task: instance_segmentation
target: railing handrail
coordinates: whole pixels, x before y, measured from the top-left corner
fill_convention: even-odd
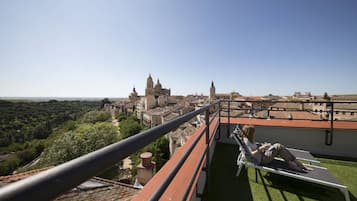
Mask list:
[[[296,103],[302,105],[307,104],[322,103],[326,103],[326,110],[321,110],[314,112],[317,113],[326,113],[328,119],[323,119],[321,116],[319,120],[310,119],[306,118],[307,119],[293,119],[296,120],[303,120],[326,121],[330,121],[330,129],[325,131],[325,145],[332,145],[333,141],[334,129],[334,123],[337,119],[334,118],[334,113],[342,110],[335,109],[336,104],[357,104],[357,101],[335,101],[331,100],[327,101],[313,101],[281,100],[221,100],[220,103],[227,103],[227,107],[220,107],[220,112],[227,112],[228,122],[227,137],[230,133],[230,117],[231,119],[230,111],[241,110],[245,111],[249,110],[252,111],[256,110],[267,111],[267,117],[241,117],[244,118],[266,118],[271,120],[270,111],[283,112],[290,112],[294,111],[298,112],[309,111],[303,107],[302,109],[298,109],[292,110],[294,109],[281,108],[285,110],[278,110],[272,109],[272,105],[262,109],[252,107],[247,109],[248,108],[235,108],[231,106],[231,102],[246,103],[268,103],[272,104],[279,103]],[[291,116],[287,118],[275,118],[278,119],[287,119],[291,120],[294,118]],[[349,121],[354,122],[354,120],[346,120]],[[315,110],[311,110],[312,114]],[[223,110],[227,108],[227,111]],[[345,111],[350,111],[346,109]]]
[[[357,102],[349,102],[345,101],[341,102],[327,101],[288,101],[246,100],[220,100],[196,110],[181,116],[177,118],[138,134],[122,140],[116,143],[107,146],[103,148],[62,164],[38,174],[0,188],[0,201],[5,200],[50,200],[62,194],[104,171],[112,166],[116,163],[158,138],[181,125],[183,123],[188,121],[197,115],[207,111],[213,106],[218,104],[220,110],[225,109],[220,104],[228,101],[228,111],[235,109],[230,107],[230,102],[246,102],[269,103],[297,103],[301,104],[316,103],[326,103],[331,105],[333,112],[333,105],[337,103],[357,103]],[[331,124],[331,133],[329,134],[332,142],[333,126],[333,118]],[[220,111],[213,116],[221,117]],[[211,121],[209,119],[206,126],[210,125]],[[228,122],[231,115],[228,115]]]
[[[252,115],[256,111],[267,111],[269,115],[269,111],[282,112],[310,112],[314,114],[318,113],[322,114],[331,115],[325,117],[321,119],[311,119],[307,118],[304,120],[324,121],[331,121],[331,125],[332,123],[337,120],[332,118],[334,113],[343,112],[341,113],[351,112],[351,114],[357,112],[357,109],[351,108],[338,108],[338,104],[357,104],[357,101],[342,101],[344,102],[336,101],[297,101],[281,100],[277,101],[273,100],[229,100],[225,99],[220,101],[224,105],[227,106],[221,108],[220,112],[243,111],[251,111]],[[247,108],[237,107],[236,105],[232,106],[232,102],[239,103],[258,103],[262,104],[266,103],[270,104],[281,103],[295,103],[303,107],[300,108],[284,108],[283,106],[279,107],[275,107],[274,105],[270,105],[266,106],[261,105],[262,108],[251,106]],[[324,110],[318,109],[309,109],[305,108],[304,104],[313,104],[316,103],[325,103],[326,105]],[[338,119],[340,121],[350,121],[354,122],[357,120],[351,119]],[[303,120],[305,118],[294,119],[297,120]],[[251,117],[254,118],[265,118],[263,117]],[[275,118],[278,119],[287,119],[285,118]],[[247,117],[242,117],[243,118],[249,118]]]
[[[133,136],[127,138],[98,150],[77,158],[35,175],[5,186],[0,189],[0,201],[7,200],[15,201],[20,200],[50,200],[77,186],[83,182],[95,176],[114,165],[114,164],[170,131],[178,127],[183,123],[188,121],[197,115],[210,109],[212,106],[221,103],[217,101],[165,123]]]
[[[330,101],[326,100],[327,101],[317,101],[313,100],[309,101],[301,100],[302,101],[296,100],[235,100],[223,99],[225,100],[220,100],[220,102],[243,102],[241,103],[249,102],[266,103],[297,103],[301,104],[318,103],[325,103],[342,104],[357,104],[357,101],[338,101],[334,100]]]

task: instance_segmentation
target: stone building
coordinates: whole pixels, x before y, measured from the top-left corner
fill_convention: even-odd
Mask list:
[[[140,98],[138,95],[138,93],[136,91],[135,87],[133,87],[133,90],[131,94],[129,95],[129,99],[132,103],[136,103]]]
[[[154,86],[153,80],[151,76],[151,74],[149,74],[149,76],[147,79],[147,83],[145,91],[145,99],[146,97],[145,104],[145,109],[148,110],[159,106],[161,107],[165,106],[168,102],[168,100],[171,95],[171,90],[169,89],[163,88],[158,78],[156,85]]]
[[[303,93],[299,92],[294,92],[293,96],[292,97],[293,99],[302,100],[308,101],[313,100],[313,95],[312,97],[311,92],[307,92]]]
[[[345,103],[341,103],[335,102],[334,105],[334,110],[333,119],[336,120],[340,120],[353,121],[357,120],[357,102]],[[319,114],[325,119],[331,119],[331,108],[330,104],[326,103],[314,103],[313,106],[313,113],[318,114]]]
[[[216,99],[227,100],[235,100],[243,97],[240,93],[236,92],[226,93],[217,94],[216,91],[216,89],[213,81],[212,80],[210,90],[209,101],[218,100]]]

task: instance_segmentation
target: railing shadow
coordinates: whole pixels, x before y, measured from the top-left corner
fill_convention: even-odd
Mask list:
[[[217,143],[211,166],[211,172],[210,183],[211,187],[209,192],[205,193],[203,200],[210,201],[214,201],[218,200],[223,201],[253,201],[253,197],[251,191],[247,172],[244,168],[241,172],[238,178],[236,175],[237,169],[236,160],[238,153],[238,148],[230,146],[226,146],[220,143]]]
[[[312,183],[308,183],[303,181],[292,178],[282,176],[271,173],[267,173],[267,174],[263,176],[270,184],[270,186],[279,190],[283,196],[285,191],[296,195],[300,201],[304,201],[303,197],[306,197],[317,200],[331,201],[340,200],[345,200],[344,195],[338,189]],[[357,201],[355,196],[349,192],[351,201]]]
[[[267,195],[269,201],[273,201],[273,200],[268,189],[267,184],[266,184],[264,179],[260,170],[255,170],[258,171],[260,179],[261,179],[261,181],[263,184],[264,189]]]

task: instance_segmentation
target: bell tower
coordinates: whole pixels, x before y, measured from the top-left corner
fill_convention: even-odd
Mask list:
[[[209,95],[210,100],[214,100],[216,98],[216,94],[215,90],[216,92],[215,87],[213,80],[211,83],[210,92],[210,97]]]
[[[147,83],[145,91],[145,96],[152,95],[153,95],[154,89],[153,84],[154,86],[153,81],[153,80],[150,73],[149,76],[147,79]]]

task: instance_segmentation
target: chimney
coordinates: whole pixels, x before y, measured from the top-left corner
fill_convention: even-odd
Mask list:
[[[301,104],[300,102],[300,110],[304,111],[305,109],[303,101]]]
[[[139,184],[145,185],[154,175],[156,171],[156,166],[155,162],[152,161],[152,153],[148,152],[145,152],[140,155],[141,161],[139,165],[137,165],[137,180],[141,183]]]

